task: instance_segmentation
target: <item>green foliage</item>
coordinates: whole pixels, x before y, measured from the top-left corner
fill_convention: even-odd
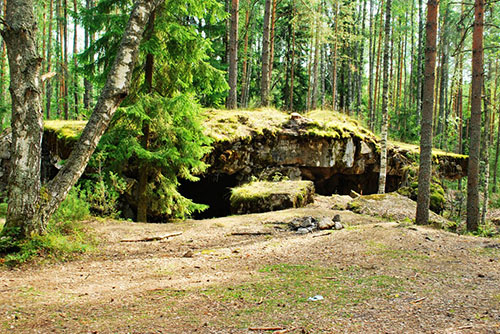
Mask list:
[[[84,182],[84,190],[83,195],[88,203],[92,212],[101,216],[114,218],[118,217],[120,213],[118,209],[118,201],[120,196],[125,190],[127,185],[123,179],[113,172],[110,171],[105,174],[100,172],[95,176],[98,180],[88,180]]]
[[[45,235],[34,235],[27,239],[20,240],[14,237],[20,233],[15,229],[8,231],[3,230],[0,239],[0,265],[14,266],[38,259],[49,259],[63,261],[72,258],[75,254],[85,252],[92,249],[96,245],[96,241],[94,237],[81,221],[89,216],[89,204],[85,202],[85,194],[77,187],[71,190],[67,197],[53,216],[48,225]]]
[[[71,189],[66,198],[52,217],[52,220],[56,222],[73,221],[79,221],[88,218],[90,214],[90,206],[87,201],[87,197],[85,193],[80,190],[80,186],[76,186]]]
[[[7,214],[7,208],[8,204],[6,203],[0,203],[0,217],[5,218]]]
[[[226,16],[220,3],[215,0],[198,1],[194,0],[167,0],[162,7],[157,10],[153,32],[147,32],[150,36],[144,39],[141,45],[139,62],[135,71],[135,78],[139,79],[144,70],[143,66],[147,54],[153,54],[155,61],[155,76],[162,78],[156,81],[154,88],[164,96],[172,97],[179,92],[194,94],[206,105],[217,106],[222,103],[228,88],[225,78],[225,73],[212,65],[209,55],[211,51],[212,40],[204,37],[199,26],[191,23],[195,21],[204,21],[208,24],[219,22]],[[131,1],[109,0],[102,0],[92,9],[82,11],[81,20],[83,24],[92,33],[97,33],[99,38],[86,50],[80,55],[80,60],[85,64],[81,70],[88,78],[99,85],[103,84],[116,55],[119,43],[126,24],[131,6]],[[140,91],[139,87],[141,80],[134,81],[128,103],[133,103]],[[97,59],[89,62],[88,59]]]
[[[208,166],[200,160],[210,149],[211,140],[203,132],[201,110],[199,106],[191,95],[179,94],[172,98],[167,98],[154,94],[142,96],[133,106],[120,109],[115,120],[115,125],[105,137],[100,147],[102,154],[113,158],[106,162],[108,168],[119,171],[120,175],[137,178],[138,169],[145,168],[148,174],[147,196],[149,201],[149,210],[157,215],[161,215],[167,218],[183,218],[195,212],[204,210],[206,206],[196,204],[182,196],[177,190],[180,178],[192,181],[197,181],[196,175],[204,171]],[[149,134],[147,148],[144,144],[144,137],[143,128],[146,124],[149,129]]]

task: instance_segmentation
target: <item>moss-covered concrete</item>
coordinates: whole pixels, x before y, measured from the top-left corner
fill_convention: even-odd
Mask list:
[[[239,214],[263,212],[302,207],[313,201],[314,189],[314,184],[310,181],[281,181],[277,182],[255,181],[232,189],[232,193],[230,198],[231,206],[231,212]]]
[[[73,120],[69,121],[59,120],[49,120],[44,122],[44,129],[46,133],[53,133],[60,139],[67,141],[74,141],[78,139],[82,132],[87,122],[85,121],[79,121]]]

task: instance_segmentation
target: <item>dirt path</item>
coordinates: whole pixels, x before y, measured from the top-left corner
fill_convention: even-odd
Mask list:
[[[500,333],[500,243],[496,240],[462,236],[421,227],[406,227],[345,211],[339,212],[348,228],[326,235],[322,232],[301,236],[279,228],[279,223],[297,215],[330,215],[337,213],[321,203],[305,209],[162,225],[119,222],[91,223],[104,240],[99,251],[68,263],[46,265],[34,268],[0,271],[0,332],[5,333],[261,333],[248,328],[271,327],[281,328],[288,333]],[[168,233],[177,231],[184,233],[163,241],[124,243],[119,240]],[[251,236],[230,234],[244,231],[267,232],[271,235]],[[316,302],[308,301],[308,297],[320,295],[325,299]]]

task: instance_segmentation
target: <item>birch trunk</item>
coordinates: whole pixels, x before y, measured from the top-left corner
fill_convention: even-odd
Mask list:
[[[388,85],[389,69],[390,39],[391,8],[391,0],[387,0],[386,7],[385,30],[383,64],[383,85],[382,108],[382,117],[381,148],[380,167],[379,182],[378,193],[381,194],[385,193],[387,165],[387,148],[388,126],[388,93],[389,89]]]
[[[63,167],[53,180],[41,188],[40,179],[41,143],[43,129],[42,121],[40,69],[42,59],[38,52],[36,40],[37,31],[33,0],[10,0],[7,9],[6,22],[9,29],[2,31],[8,50],[11,80],[12,112],[12,142],[11,174],[9,180],[9,199],[7,217],[3,232],[19,238],[29,237],[33,234],[40,234],[45,232],[48,220],[66,196],[83,172],[102,135],[108,126],[113,115],[120,103],[128,94],[132,73],[138,56],[139,46],[144,29],[151,13],[162,0],[139,0],[135,4],[118,50],[115,61],[112,67],[93,113],[73,151]]]

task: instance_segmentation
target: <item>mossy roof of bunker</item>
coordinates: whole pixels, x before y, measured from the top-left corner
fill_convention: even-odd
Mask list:
[[[55,133],[59,139],[62,139],[66,141],[73,141],[77,140],[80,136],[87,122],[88,121],[81,121],[73,120],[69,121],[61,120],[49,120],[44,122],[44,127],[45,131],[47,131]]]
[[[206,134],[218,141],[233,141],[248,138],[255,134],[263,134],[265,130],[272,134],[279,132],[290,119],[290,115],[284,112],[271,108],[261,108],[257,109],[223,110],[210,109],[205,111],[207,119],[205,123],[206,127]],[[377,138],[373,133],[362,126],[360,122],[344,114],[332,111],[324,110],[314,110],[303,115],[312,121],[308,126],[305,132],[306,135],[331,138],[342,138],[357,137],[364,141],[377,142]]]
[[[211,137],[217,142],[233,142],[241,140],[250,140],[254,135],[277,134],[290,119],[290,114],[271,108],[258,108],[256,109],[222,110],[214,109],[205,109],[204,113],[206,118],[204,123],[206,134]],[[370,142],[378,146],[379,138],[363,126],[361,122],[342,113],[326,110],[315,110],[307,113],[303,116],[311,120],[303,135],[340,139],[353,137],[358,138],[366,142]],[[61,139],[67,141],[77,141],[87,121],[78,121],[50,120],[44,122],[45,131],[53,132]],[[389,146],[396,149],[404,150],[415,155],[419,155],[419,146],[395,141],[389,141]],[[433,158],[438,159],[442,157],[456,159],[467,159],[467,156],[433,149]]]
[[[407,143],[396,141],[390,141],[390,143],[389,143],[393,148],[397,148],[408,151],[411,153],[418,155],[420,154],[420,149],[419,145]],[[462,159],[467,159],[468,157],[467,155],[463,155],[450,152],[447,152],[439,149],[433,148],[432,149],[432,154],[433,158],[447,157],[451,158]]]
[[[313,185],[313,181],[281,181],[277,182],[265,181],[255,181],[232,189],[231,198],[231,202],[237,202],[261,198],[265,198],[274,194],[287,194],[294,196],[304,195]]]

